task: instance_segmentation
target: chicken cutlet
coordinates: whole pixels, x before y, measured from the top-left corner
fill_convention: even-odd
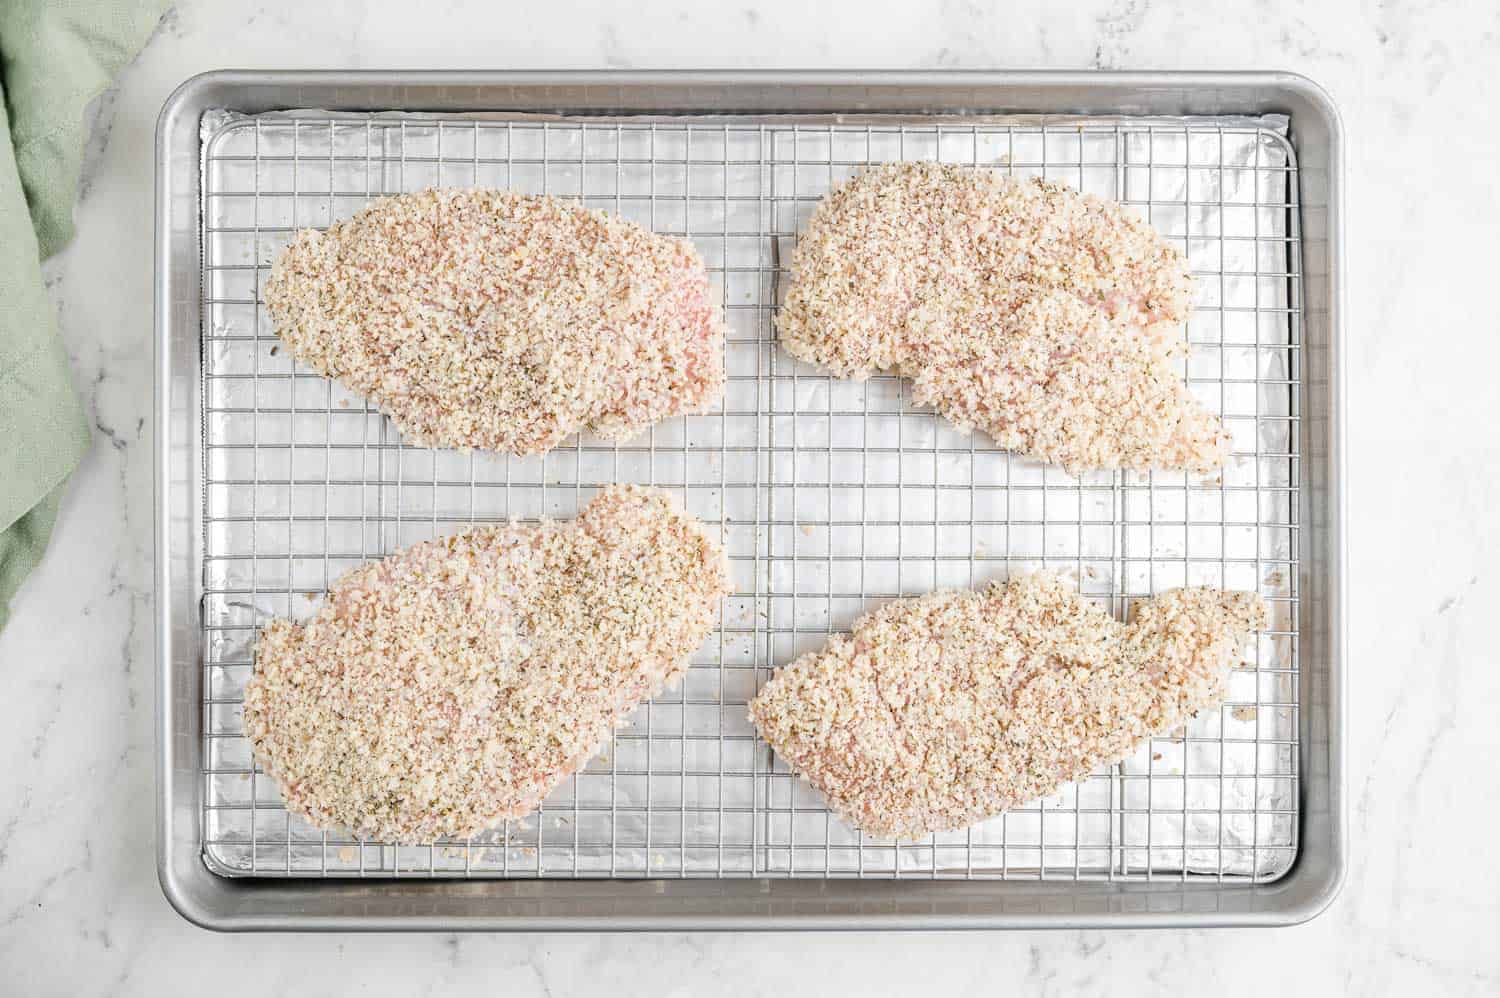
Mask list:
[[[796,243],[787,298],[777,318],[778,337],[789,352],[842,378],[863,379],[885,370],[913,379],[913,397],[961,427],[981,429],[1006,449],[1078,471],[1115,468],[1208,471],[1225,463],[1231,441],[1221,420],[1191,394],[1175,364],[1184,348],[1179,332],[1190,305],[1191,278],[1183,255],[1124,207],[1046,180],[1010,178],[997,171],[932,163],[895,163],[871,169],[838,187],[821,202]]]
[[[790,767],[823,793],[833,811],[855,827],[877,837],[905,838],[963,828],[1040,797],[1132,753],[1147,737],[1168,731],[1223,700],[1236,654],[1252,632],[1265,626],[1266,607],[1256,594],[1203,588],[1177,589],[1140,601],[1130,624],[1123,626],[1050,573],[1039,573],[978,591],[942,591],[886,605],[856,621],[853,630],[780,670],[749,706],[753,724]]]
[[[724,324],[711,299],[705,265],[688,240],[655,234],[620,217],[553,198],[491,190],[433,189],[376,200],[347,221],[299,232],[275,262],[263,292],[277,334],[299,360],[372,400],[410,444],[485,449],[522,455],[543,453],[581,429],[609,439],[626,439],[664,417],[706,410],[721,399],[724,387]]]
[[[663,492],[618,485],[600,492],[572,522],[482,527],[422,543],[349,572],[333,586],[320,610],[306,623],[274,619],[260,633],[244,701],[244,730],[262,767],[280,784],[288,809],[322,828],[342,828],[381,841],[414,842],[470,835],[503,818],[519,818],[536,809],[546,794],[598,750],[627,712],[683,675],[690,657],[713,627],[718,602],[730,589],[726,556],[702,525]]]

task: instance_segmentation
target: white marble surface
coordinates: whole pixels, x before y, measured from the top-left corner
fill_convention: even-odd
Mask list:
[[[1500,88],[1491,69],[1500,54],[1500,9],[1492,4],[1268,0],[1236,5],[1130,0],[1057,3],[778,2],[715,10],[708,2],[492,4],[459,0],[181,3],[98,111],[73,245],[47,268],[78,376],[96,427],[95,446],[73,481],[49,558],[18,599],[0,651],[0,991],[16,994],[237,994],[588,993],[607,989],[672,994],[989,991],[1038,993],[1301,992],[1494,994],[1500,987],[1500,804],[1496,804],[1500,679],[1482,627],[1500,596],[1500,452],[1494,372],[1500,359],[1492,297]],[[1350,736],[1352,863],[1348,885],[1330,911],[1304,927],[1273,931],[865,936],[218,936],[191,928],[165,905],[154,878],[152,811],[150,216],[154,117],[166,94],[190,73],[221,67],[949,67],[1288,68],[1324,83],[1342,107],[1349,135]]]

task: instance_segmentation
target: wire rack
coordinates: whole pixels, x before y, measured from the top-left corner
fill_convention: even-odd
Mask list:
[[[676,118],[469,118],[305,113],[226,118],[205,126],[203,185],[203,849],[206,863],[227,876],[840,877],[1273,880],[1292,865],[1298,834],[1298,533],[1301,292],[1296,170],[1291,148],[1274,122],[1079,120]],[[478,522],[572,516],[600,486],[621,480],[667,487],[723,536],[738,589],[680,686],[638,709],[610,743],[533,814],[470,839],[400,847],[317,830],[286,812],[274,782],[254,767],[239,715],[257,627],[274,615],[306,616],[342,572],[406,545]],[[1198,285],[1184,376],[1233,433],[1235,459],[1216,477],[1104,472],[1074,476],[1007,453],[911,404],[899,378],[835,381],[777,349],[772,322],[796,234],[822,194],[869,162],[932,159],[1049,177],[1132,205],[1187,252]],[[293,362],[274,336],[259,289],[293,230],[347,218],[375,196],[436,185],[491,186],[564,196],[693,240],[706,260],[728,324],[726,400],[713,414],[674,418],[619,446],[584,435],[539,458],[409,448],[366,402]],[[1124,619],[1132,599],[1184,583],[1258,590],[1273,608],[1272,626],[1245,649],[1224,705],[1055,795],[963,832],[898,843],[852,832],[753,735],[745,705],[772,673],[882,601],[943,586],[972,586],[1043,566],[1071,573],[1081,590]]]

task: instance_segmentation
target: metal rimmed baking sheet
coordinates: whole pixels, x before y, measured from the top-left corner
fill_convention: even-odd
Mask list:
[[[538,121],[530,111],[478,120],[419,114],[265,116],[218,123],[202,160],[201,518],[201,851],[217,872],[251,877],[326,876],[987,879],[1067,884],[1157,882],[1243,884],[1280,877],[1296,859],[1306,797],[1299,636],[1305,500],[1302,221],[1295,147],[1270,123],[1140,120],[1098,114],[1081,119],[725,117],[559,115]],[[250,775],[234,702],[247,665],[248,636],[265,613],[305,613],[313,595],[352,563],[478,519],[570,514],[594,486],[617,480],[651,481],[679,491],[699,515],[722,526],[742,587],[684,688],[646,707],[613,747],[552,799],[532,826],[517,822],[490,841],[401,849],[325,836],[286,819],[270,781]],[[1183,240],[1201,284],[1187,375],[1209,404],[1254,429],[1235,433],[1242,459],[1218,481],[1134,475],[1068,476],[998,452],[906,404],[898,380],[835,383],[776,350],[769,320],[794,232],[823,190],[866,161],[934,157],[1050,176],[1135,204],[1166,234]],[[731,324],[729,399],[720,413],[674,421],[619,449],[583,439],[531,463],[403,449],[378,416],[277,353],[257,290],[267,262],[295,226],[326,224],[382,192],[473,182],[570,195],[695,239],[714,272]],[[895,846],[847,834],[749,735],[742,704],[772,667],[817,644],[872,602],[945,584],[967,584],[1042,565],[1068,571],[1119,614],[1130,597],[1186,581],[1259,588],[1285,611],[1236,678],[1229,705],[1125,765],[968,835]]]

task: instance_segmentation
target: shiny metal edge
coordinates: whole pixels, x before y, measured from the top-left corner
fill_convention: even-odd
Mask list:
[[[1343,125],[1336,107],[1319,85],[1296,73],[1262,72],[534,71],[224,71],[192,76],[167,99],[158,120],[155,253],[155,540],[157,731],[157,866],[165,898],[189,922],[214,930],[817,930],[1268,926],[1300,923],[1327,909],[1342,887],[1347,865],[1344,656],[1347,596],[1344,393]],[[1319,343],[1306,341],[1324,369],[1308,371],[1306,451],[1312,549],[1303,553],[1306,589],[1319,600],[1320,616],[1308,630],[1320,664],[1304,691],[1303,830],[1297,863],[1270,885],[938,883],[826,881],[387,881],[382,883],[230,880],[211,873],[196,850],[201,741],[192,694],[202,674],[192,648],[200,582],[191,577],[196,535],[190,505],[198,477],[192,458],[197,443],[197,126],[202,110],[219,105],[250,111],[309,106],[364,110],[478,110],[502,106],[684,113],[986,110],[998,113],[1204,114],[1290,112],[1303,169],[1321,177],[1320,224],[1308,226],[1309,203],[1304,192],[1304,241],[1322,244],[1304,290],[1307,316],[1318,315]],[[647,94],[662,98],[650,109],[638,103]]]

